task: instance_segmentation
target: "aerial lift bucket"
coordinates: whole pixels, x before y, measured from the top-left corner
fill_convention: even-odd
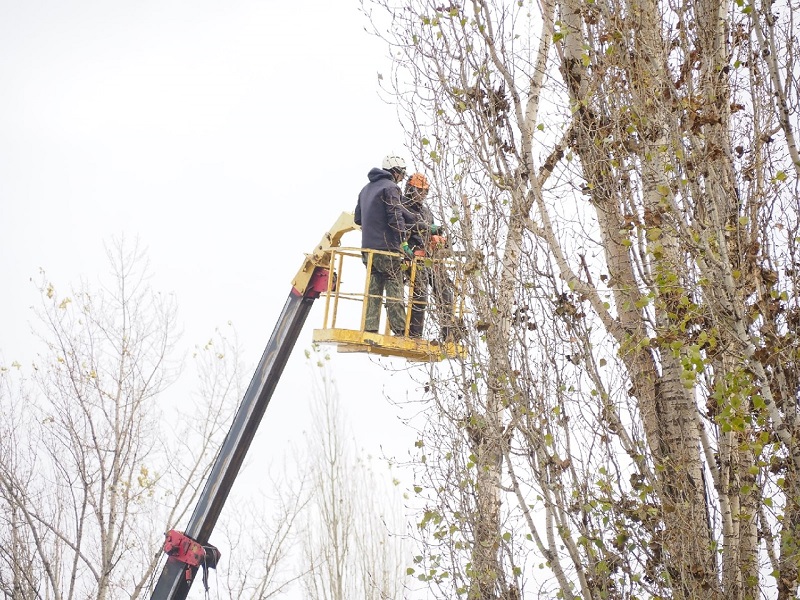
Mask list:
[[[463,310],[463,294],[457,293],[460,288],[457,265],[452,260],[417,257],[404,263],[406,298],[398,299],[404,302],[406,318],[404,335],[392,335],[384,317],[382,329],[376,334],[365,330],[366,307],[369,296],[369,275],[375,255],[392,253],[356,248],[341,247],[331,249],[329,277],[325,292],[323,326],[313,331],[314,342],[336,345],[339,352],[371,354],[390,357],[400,357],[411,361],[432,362],[465,357],[465,348],[456,334],[458,328],[441,326],[443,322],[460,323]],[[423,268],[446,280],[451,288],[451,299],[447,307],[431,293],[424,305],[417,304],[417,308],[426,312],[426,329],[424,337],[410,337],[408,333],[411,319],[411,308],[415,301],[414,287],[423,283]]]

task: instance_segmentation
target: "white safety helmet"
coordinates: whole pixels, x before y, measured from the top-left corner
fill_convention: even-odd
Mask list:
[[[405,171],[406,169],[406,164],[403,158],[399,157],[394,153],[389,153],[383,160],[382,168],[385,170],[391,170],[393,169]]]

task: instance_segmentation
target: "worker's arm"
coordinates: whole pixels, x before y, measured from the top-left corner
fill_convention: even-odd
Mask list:
[[[409,233],[404,209],[402,204],[400,190],[397,186],[390,186],[386,188],[384,195],[384,201],[386,205],[387,219],[390,229],[398,232],[400,237],[401,244],[408,239]]]
[[[361,211],[360,196],[359,196],[356,207],[354,213],[354,222],[355,224],[360,226],[362,224],[361,217]]]

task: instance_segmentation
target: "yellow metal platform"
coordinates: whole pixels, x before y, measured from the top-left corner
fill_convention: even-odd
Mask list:
[[[462,358],[466,356],[465,348],[461,345],[453,342],[443,342],[431,341],[423,339],[379,334],[356,330],[336,328],[332,329],[316,329],[313,333],[314,342],[336,344],[339,352],[369,353],[384,356],[402,357],[410,361],[423,362],[437,362],[447,359]]]
[[[405,332],[409,332],[413,312],[421,307],[426,313],[426,333],[433,337],[445,329],[441,323],[459,323],[464,312],[464,295],[462,291],[465,279],[463,265],[452,258],[416,258],[410,261],[398,253],[377,250],[340,246],[342,236],[357,228],[351,214],[344,213],[323,239],[314,254],[307,256],[306,262],[293,283],[294,289],[306,289],[310,278],[320,266],[326,270],[328,277],[325,290],[321,292],[325,299],[322,327],[313,331],[313,342],[336,345],[339,352],[372,354],[390,357],[399,357],[418,362],[433,362],[466,357],[465,345],[453,341],[441,342],[420,338],[390,335],[386,317],[382,317],[384,333],[369,333],[365,331],[366,311],[369,297],[369,284],[374,256],[378,254],[394,256],[403,259],[403,297],[392,299],[403,303],[405,314]],[[415,288],[419,272],[427,274],[418,285],[433,286],[432,277],[439,277],[438,284],[443,288],[446,282],[451,293],[450,301],[431,302],[433,295],[428,295],[426,300],[416,300]],[[382,304],[390,299],[380,296]]]

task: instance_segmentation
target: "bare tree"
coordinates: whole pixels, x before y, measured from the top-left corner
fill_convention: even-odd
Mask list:
[[[419,492],[429,503],[419,523],[431,579],[449,597],[454,592],[476,599],[548,595],[567,597],[794,598],[798,587],[798,381],[800,178],[797,144],[799,78],[796,2],[639,1],[450,3],[377,1],[371,19],[390,43],[396,67],[392,83],[418,161],[437,183],[439,217],[449,225],[450,241],[468,256],[459,277],[471,316],[468,359],[433,372],[431,391],[435,406],[419,444],[424,459]],[[383,15],[392,17],[386,34]]]
[[[297,537],[297,522],[308,502],[309,496],[305,488],[307,481],[303,478],[285,476],[281,479],[271,478],[270,494],[264,494],[263,501],[259,503],[232,498],[232,504],[236,506],[236,514],[226,516],[221,524],[219,538],[234,556],[223,558],[223,562],[218,568],[223,588],[231,598],[264,600],[282,595],[303,576],[295,572],[289,565]]]
[[[377,600],[399,599],[403,597],[406,557],[403,539],[404,519],[397,505],[397,499],[380,491],[388,486],[371,468],[369,461],[357,456],[357,448],[347,432],[345,414],[339,403],[338,393],[325,355],[316,349],[313,354],[316,364],[314,368],[314,403],[311,415],[312,426],[307,436],[309,450],[307,471],[311,484],[304,547],[304,585],[309,598],[316,600],[344,600],[354,598]]]
[[[193,420],[179,419],[190,426],[203,423],[198,436],[164,418],[166,391],[180,370],[174,354],[176,312],[174,298],[157,293],[149,286],[146,262],[139,250],[119,242],[108,250],[112,274],[109,286],[94,289],[85,284],[63,296],[43,277],[38,335],[43,348],[30,370],[17,363],[0,369],[3,418],[0,422],[0,585],[9,598],[137,598],[146,593],[159,560],[164,531],[181,520],[204,477],[237,392],[237,357],[225,357],[228,341],[220,334],[200,352],[200,401],[192,404]]]

